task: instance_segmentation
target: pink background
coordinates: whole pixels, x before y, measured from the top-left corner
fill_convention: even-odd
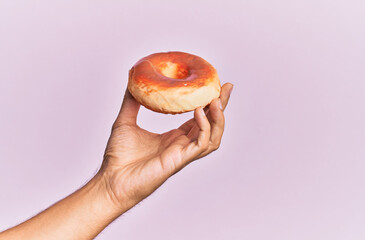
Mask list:
[[[176,50],[189,52],[204,57],[216,67],[222,82],[232,81],[235,86],[229,107],[226,112],[226,129],[221,148],[206,158],[192,164],[173,177],[151,196],[108,227],[97,239],[219,239],[282,240],[365,239],[365,2],[361,0],[291,0],[203,1],[192,0],[124,1],[33,1],[2,0],[0,6],[0,228],[5,229],[30,217],[83,185],[98,170],[112,124],[119,109],[126,86],[128,70],[139,58],[154,52]],[[177,126],[193,115],[168,116],[151,112],[143,108],[140,113],[139,124],[151,131],[160,132]]]

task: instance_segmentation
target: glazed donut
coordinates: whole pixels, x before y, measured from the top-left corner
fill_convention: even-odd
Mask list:
[[[200,57],[190,54],[182,52],[164,52],[152,54],[139,60],[129,71],[128,90],[136,100],[138,102],[147,108],[157,112],[174,114],[191,111],[199,107],[203,107],[209,104],[215,98],[219,98],[221,87],[217,72],[213,66]]]

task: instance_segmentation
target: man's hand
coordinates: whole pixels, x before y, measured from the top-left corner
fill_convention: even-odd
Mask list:
[[[219,147],[223,133],[224,127],[224,116],[223,112],[228,102],[233,85],[229,83],[222,85],[220,98],[214,99],[206,109],[199,108],[195,110],[194,117],[176,129],[160,134],[152,133],[141,128],[135,123],[140,106],[127,90],[124,99],[120,112],[113,126],[111,136],[108,142],[105,153],[102,167],[99,173],[105,177],[108,184],[108,190],[111,198],[117,206],[124,211],[130,208],[149,195],[155,190],[172,175],[194,160],[198,159],[210,153]]]
[[[208,154],[219,147],[224,128],[224,118],[223,111],[227,104],[233,84],[224,84],[222,89],[220,98],[212,101],[209,107],[204,110],[199,108],[194,111],[194,118],[188,121],[178,128],[162,134],[155,134],[142,129],[136,125],[137,114],[140,106],[127,91],[119,114],[113,126],[111,136],[107,145],[102,166],[98,173],[85,186],[28,220],[12,228],[0,233],[0,240],[24,239],[35,240],[92,239],[116,218],[150,194],[157,188],[169,177],[191,162]]]

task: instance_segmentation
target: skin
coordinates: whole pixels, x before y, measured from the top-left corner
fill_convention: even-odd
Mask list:
[[[83,187],[32,218],[12,228],[0,233],[0,240],[25,239],[31,240],[35,239],[39,240],[92,239],[98,235],[101,231],[115,219],[152,193],[171,176],[193,161],[203,157],[219,148],[224,128],[224,116],[223,112],[228,102],[233,85],[229,83],[223,85],[220,97],[213,100],[209,106],[204,109],[198,107],[194,112],[194,117],[176,129],[161,134],[151,133],[135,124],[140,106],[134,99],[128,91],[126,91],[122,106],[117,118],[113,125],[111,134],[106,148],[102,165],[97,174]]]

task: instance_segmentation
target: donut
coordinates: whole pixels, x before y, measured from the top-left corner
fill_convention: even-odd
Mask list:
[[[176,52],[165,52],[152,54],[141,59],[131,68],[129,72],[128,89],[132,96],[141,104],[147,108],[156,112],[171,114],[183,113],[194,110],[198,107],[204,107],[210,103],[213,99],[219,97],[221,89],[220,83],[217,72],[213,66],[201,57],[187,53],[174,51]]]

